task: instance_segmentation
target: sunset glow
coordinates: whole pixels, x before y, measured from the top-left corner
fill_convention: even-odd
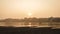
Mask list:
[[[51,16],[56,17],[60,17],[60,0],[0,0],[0,18],[22,18],[27,17],[25,16],[30,17],[30,16],[37,17],[43,17],[43,18]],[[32,14],[33,14],[34,15],[32,15]],[[27,16],[27,15],[28,15],[29,16]]]

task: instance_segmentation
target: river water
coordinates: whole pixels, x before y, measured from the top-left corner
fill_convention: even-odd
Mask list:
[[[43,25],[48,25],[47,21],[46,23],[45,23],[33,22],[0,22],[0,26],[39,26],[45,24]]]
[[[49,27],[60,28],[60,23],[57,22],[56,24],[56,22],[49,25],[49,23],[47,22],[41,22],[43,23],[35,22],[0,22],[0,26],[8,26],[19,27],[30,27],[34,26],[39,27]]]

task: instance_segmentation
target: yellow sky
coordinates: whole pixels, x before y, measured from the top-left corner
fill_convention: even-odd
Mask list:
[[[31,17],[50,17],[48,16],[60,17],[60,0],[0,0],[0,18],[18,18]],[[29,13],[33,15],[31,15],[29,17]]]

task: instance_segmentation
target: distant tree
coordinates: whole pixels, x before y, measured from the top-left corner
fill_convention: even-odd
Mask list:
[[[53,22],[60,22],[60,18],[55,18],[54,17]]]
[[[51,17],[47,20],[49,20],[49,26],[52,26],[53,18],[54,17]]]
[[[53,19],[53,17],[50,17],[49,19],[50,23]]]

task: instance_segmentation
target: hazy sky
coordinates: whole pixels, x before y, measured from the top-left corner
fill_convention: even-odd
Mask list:
[[[60,0],[0,0],[0,18],[18,18],[31,17],[50,17],[48,16],[60,17]],[[28,15],[31,14],[30,16]]]

